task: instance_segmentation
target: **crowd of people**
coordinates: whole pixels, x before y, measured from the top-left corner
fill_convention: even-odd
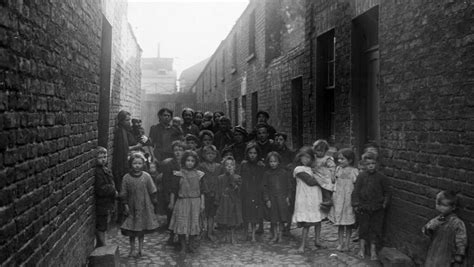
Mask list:
[[[198,236],[214,241],[235,243],[235,231],[243,231],[249,242],[257,242],[256,234],[263,233],[263,221],[271,222],[272,242],[284,242],[283,234],[289,232],[292,224],[302,229],[301,242],[298,251],[303,253],[307,245],[307,238],[310,228],[314,228],[315,235],[314,246],[323,247],[320,237],[321,221],[328,220],[338,228],[338,243],[336,250],[348,251],[353,229],[358,229],[359,249],[358,256],[366,258],[366,246],[371,260],[377,260],[377,251],[382,239],[385,212],[390,202],[391,190],[387,179],[378,169],[379,153],[376,144],[367,144],[356,167],[356,156],[352,148],[343,148],[333,154],[327,141],[318,139],[310,146],[304,146],[294,151],[286,145],[287,135],[277,131],[268,123],[269,115],[266,111],[258,111],[256,127],[250,132],[240,126],[231,127],[231,120],[221,112],[196,112],[189,108],[184,108],[180,117],[174,117],[171,110],[164,108],[158,112],[159,123],[152,126],[147,137],[139,119],[132,120],[129,112],[121,111],[117,117],[117,129],[115,134],[112,173],[106,166],[108,151],[100,146],[97,150],[96,185],[97,207],[97,246],[105,244],[105,232],[115,198],[120,199],[117,214],[122,234],[130,237],[130,256],[140,256],[142,252],[144,235],[160,228],[156,214],[167,215],[166,229],[170,232],[168,244],[177,246],[181,253],[194,252],[199,247]],[[436,197],[436,206],[440,214],[423,227],[423,233],[433,238],[427,260],[428,266],[450,266],[443,263],[463,263],[466,250],[467,238],[465,225],[455,214],[457,198],[452,192],[442,191]],[[135,249],[135,241],[138,236],[138,250]]]

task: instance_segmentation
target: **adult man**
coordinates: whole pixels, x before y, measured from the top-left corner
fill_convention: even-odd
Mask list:
[[[153,152],[156,160],[161,161],[167,158],[173,157],[171,146],[172,142],[181,138],[181,134],[177,128],[170,126],[171,118],[173,117],[173,113],[170,109],[166,108],[161,108],[158,113],[159,123],[151,127],[149,136],[154,147],[154,151]]]
[[[274,140],[276,131],[272,126],[268,124],[268,121],[270,117],[267,111],[258,111],[256,116],[257,122],[256,126],[257,125],[263,125],[261,124],[267,125],[268,135],[268,139]],[[251,140],[256,139],[258,130],[257,128],[253,128],[255,129],[250,133],[249,138]]]

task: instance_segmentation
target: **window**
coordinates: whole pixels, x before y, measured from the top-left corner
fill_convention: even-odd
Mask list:
[[[224,46],[222,54],[222,72],[221,81],[224,82],[225,80],[225,51],[226,51]]]
[[[246,111],[247,107],[246,100],[246,95],[243,95],[241,101],[241,126],[244,128],[246,128]]]
[[[235,33],[232,38],[232,66],[231,73],[235,73],[237,69],[237,42],[236,33]]]
[[[247,59],[248,61],[255,56],[255,41],[256,25],[255,20],[256,22],[255,15],[255,10],[250,13],[249,22],[248,26],[249,24],[248,35],[249,33],[248,39],[249,43],[248,44],[248,54],[249,58]]]
[[[317,117],[316,118],[316,131],[317,137],[326,139],[331,143],[335,143],[335,99],[334,95],[335,81],[335,44],[334,29],[317,38],[317,77],[316,100]]]
[[[234,125],[238,125],[239,123],[239,98],[235,98],[234,103]]]

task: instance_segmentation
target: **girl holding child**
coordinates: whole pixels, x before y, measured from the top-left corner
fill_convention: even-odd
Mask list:
[[[338,237],[339,245],[337,246],[337,250],[342,251],[349,251],[349,242],[352,231],[352,226],[355,222],[355,214],[352,207],[351,201],[351,197],[358,174],[358,169],[353,167],[355,156],[354,152],[351,149],[347,148],[345,149],[341,149],[337,154],[338,165],[335,172],[335,190],[333,194],[333,205],[331,208],[328,218],[333,224],[338,226]]]
[[[308,233],[310,227],[314,226],[315,232],[315,244],[320,245],[319,241],[321,228],[321,222],[324,217],[323,213],[320,211],[322,199],[322,193],[317,181],[314,176],[311,166],[314,160],[314,154],[311,147],[302,147],[295,158],[295,165],[297,165],[293,172],[293,176],[296,180],[296,185],[295,206],[292,221],[298,225],[298,227],[302,227],[302,240],[298,252],[303,253],[305,248]]]

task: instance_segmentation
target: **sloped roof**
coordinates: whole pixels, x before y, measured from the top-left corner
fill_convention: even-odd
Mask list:
[[[191,86],[195,82],[206,65],[210,58],[206,58],[198,63],[182,71],[181,76],[180,74],[179,80],[185,80],[187,86]]]

